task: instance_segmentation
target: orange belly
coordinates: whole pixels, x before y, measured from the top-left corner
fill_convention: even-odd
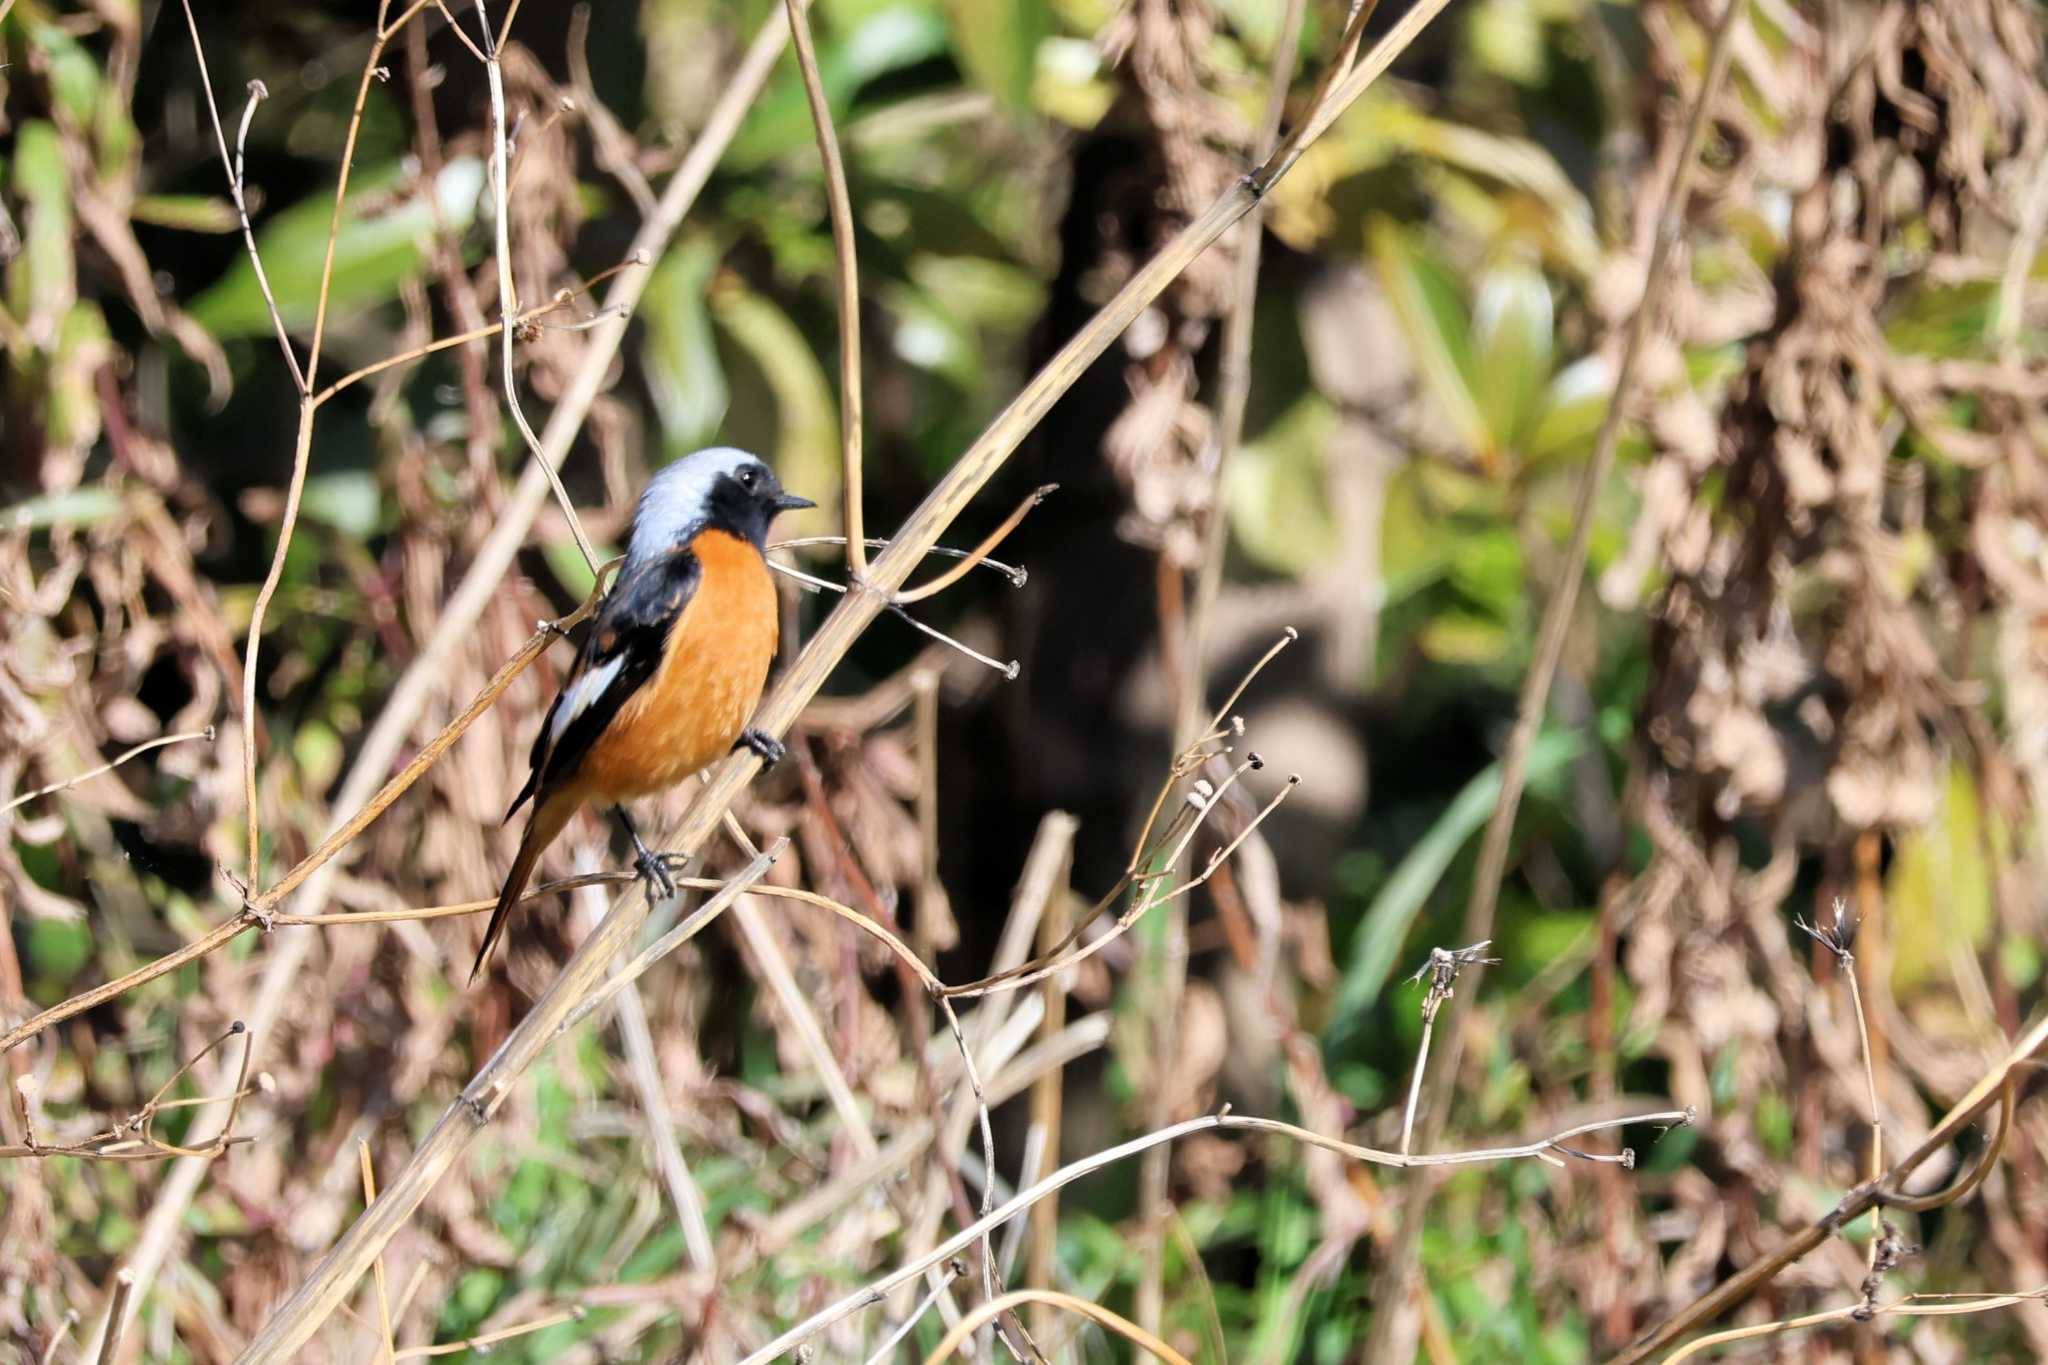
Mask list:
[[[660,668],[628,699],[579,765],[574,782],[599,803],[615,803],[666,789],[729,752],[758,702],[777,643],[777,598],[768,568],[754,547],[726,533],[706,530],[692,544],[703,574],[692,596],[671,629]]]

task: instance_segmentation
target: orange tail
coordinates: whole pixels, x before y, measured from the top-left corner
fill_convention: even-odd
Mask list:
[[[521,897],[541,855],[559,834],[582,801],[576,793],[559,791],[549,795],[536,804],[514,861],[495,906],[469,979],[472,985],[503,931],[508,914]]]

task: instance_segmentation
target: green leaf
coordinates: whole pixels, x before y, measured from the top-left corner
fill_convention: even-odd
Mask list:
[[[1229,505],[1231,531],[1247,554],[1263,565],[1284,572],[1301,572],[1326,559],[1336,546],[1337,531],[1330,510],[1321,457],[1337,419],[1335,411],[1323,397],[1310,393],[1297,400],[1258,440],[1247,443],[1227,468],[1225,494]]]
[[[86,485],[74,489],[42,495],[0,510],[0,533],[41,529],[54,526],[93,525],[120,512],[121,502],[118,494],[103,485]]]
[[[724,419],[730,396],[714,342],[706,298],[711,278],[721,254],[710,238],[699,236],[680,243],[665,255],[649,279],[639,312],[646,330],[642,352],[650,395],[663,430],[665,449],[671,459],[706,444]]]
[[[817,501],[820,509],[784,517],[780,525],[788,535],[828,532],[838,522],[835,507],[842,475],[839,466],[840,443],[837,401],[803,333],[781,308],[768,298],[737,285],[721,289],[712,299],[712,319],[757,364],[775,399],[775,439],[772,463],[783,485]]]
[[[1368,245],[1388,298],[1428,390],[1467,448],[1478,455],[1492,448],[1489,426],[1474,393],[1476,367],[1473,343],[1464,306],[1448,270],[1413,242],[1401,226],[1386,218],[1374,218],[1368,232]]]
[[[899,4],[871,15],[842,37],[820,33],[819,75],[834,121],[842,127],[860,88],[879,77],[929,60],[946,52],[948,35],[945,19],[926,9]],[[815,141],[814,127],[800,75],[793,63],[785,63],[768,91],[754,104],[721,163],[730,170],[751,170]]]
[[[449,160],[433,188],[433,202],[418,192],[366,217],[357,210],[364,201],[384,201],[403,176],[396,163],[357,172],[338,236],[329,305],[331,315],[378,305],[396,297],[400,284],[420,271],[436,225],[436,204],[441,222],[458,235],[474,220],[486,174],[483,161],[472,156]],[[280,313],[289,327],[302,330],[313,323],[332,214],[332,196],[314,195],[276,214],[258,232],[258,244]],[[190,310],[196,320],[221,340],[269,334],[270,314],[247,256],[237,255],[235,266],[194,300]]]
[[[1549,285],[1540,272],[1523,262],[1496,265],[1481,281],[1473,315],[1474,368],[1472,378],[1478,406],[1495,450],[1522,454],[1525,435],[1534,427],[1553,362],[1553,308]]]
[[[1015,113],[1029,110],[1040,42],[1053,32],[1052,16],[1044,0],[947,0],[946,9],[952,50],[961,69],[975,85],[989,93]]]
[[[1466,840],[1486,822],[1499,795],[1501,776],[1498,760],[1469,781],[1400,863],[1369,907],[1353,947],[1351,959],[1342,976],[1326,1037],[1334,1043],[1362,1025],[1364,1015],[1377,1003],[1414,922]],[[1531,783],[1559,771],[1580,751],[1581,739],[1576,735],[1548,730],[1537,737],[1529,751],[1527,771]]]
[[[1583,358],[1557,372],[1548,383],[1540,403],[1540,413],[1521,447],[1527,464],[1534,465],[1553,459],[1574,458],[1590,453],[1591,443],[1608,410],[1613,384],[1612,368],[1605,358],[1596,355]]]
[[[1990,828],[1971,773],[1965,765],[1950,766],[1931,822],[1902,834],[1886,874],[1885,899],[1892,921],[1892,990],[1902,996],[1922,983],[1944,979],[1950,974],[1955,952],[1974,953],[1988,945],[1994,922],[1991,873],[1986,850],[2000,851],[2009,839],[2003,825],[1993,817]]]
[[[21,250],[8,267],[9,307],[34,342],[43,345],[76,296],[76,273],[73,253],[70,184],[61,140],[53,124],[33,119],[20,125],[14,139],[12,177],[16,194],[24,201]]]
[[[307,476],[301,498],[301,513],[306,517],[334,528],[357,540],[367,539],[381,527],[381,494],[375,475],[368,469],[347,469]]]

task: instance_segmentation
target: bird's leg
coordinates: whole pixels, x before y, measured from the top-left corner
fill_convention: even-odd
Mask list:
[[[673,898],[676,893],[676,887],[663,858],[653,853],[642,840],[633,821],[623,806],[615,806],[614,812],[632,844],[636,854],[635,869],[647,884],[650,900]]]
[[[746,727],[740,734],[733,747],[735,751],[743,747],[752,751],[762,760],[764,768],[773,768],[787,754],[785,745],[765,732],[753,727]]]

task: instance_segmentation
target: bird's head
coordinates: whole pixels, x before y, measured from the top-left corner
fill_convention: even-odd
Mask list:
[[[713,447],[688,454],[661,469],[645,488],[637,507],[629,550],[630,558],[641,559],[671,551],[705,529],[719,529],[764,548],[770,524],[779,512],[814,507],[814,502],[783,490],[773,470],[757,456],[737,448]]]

